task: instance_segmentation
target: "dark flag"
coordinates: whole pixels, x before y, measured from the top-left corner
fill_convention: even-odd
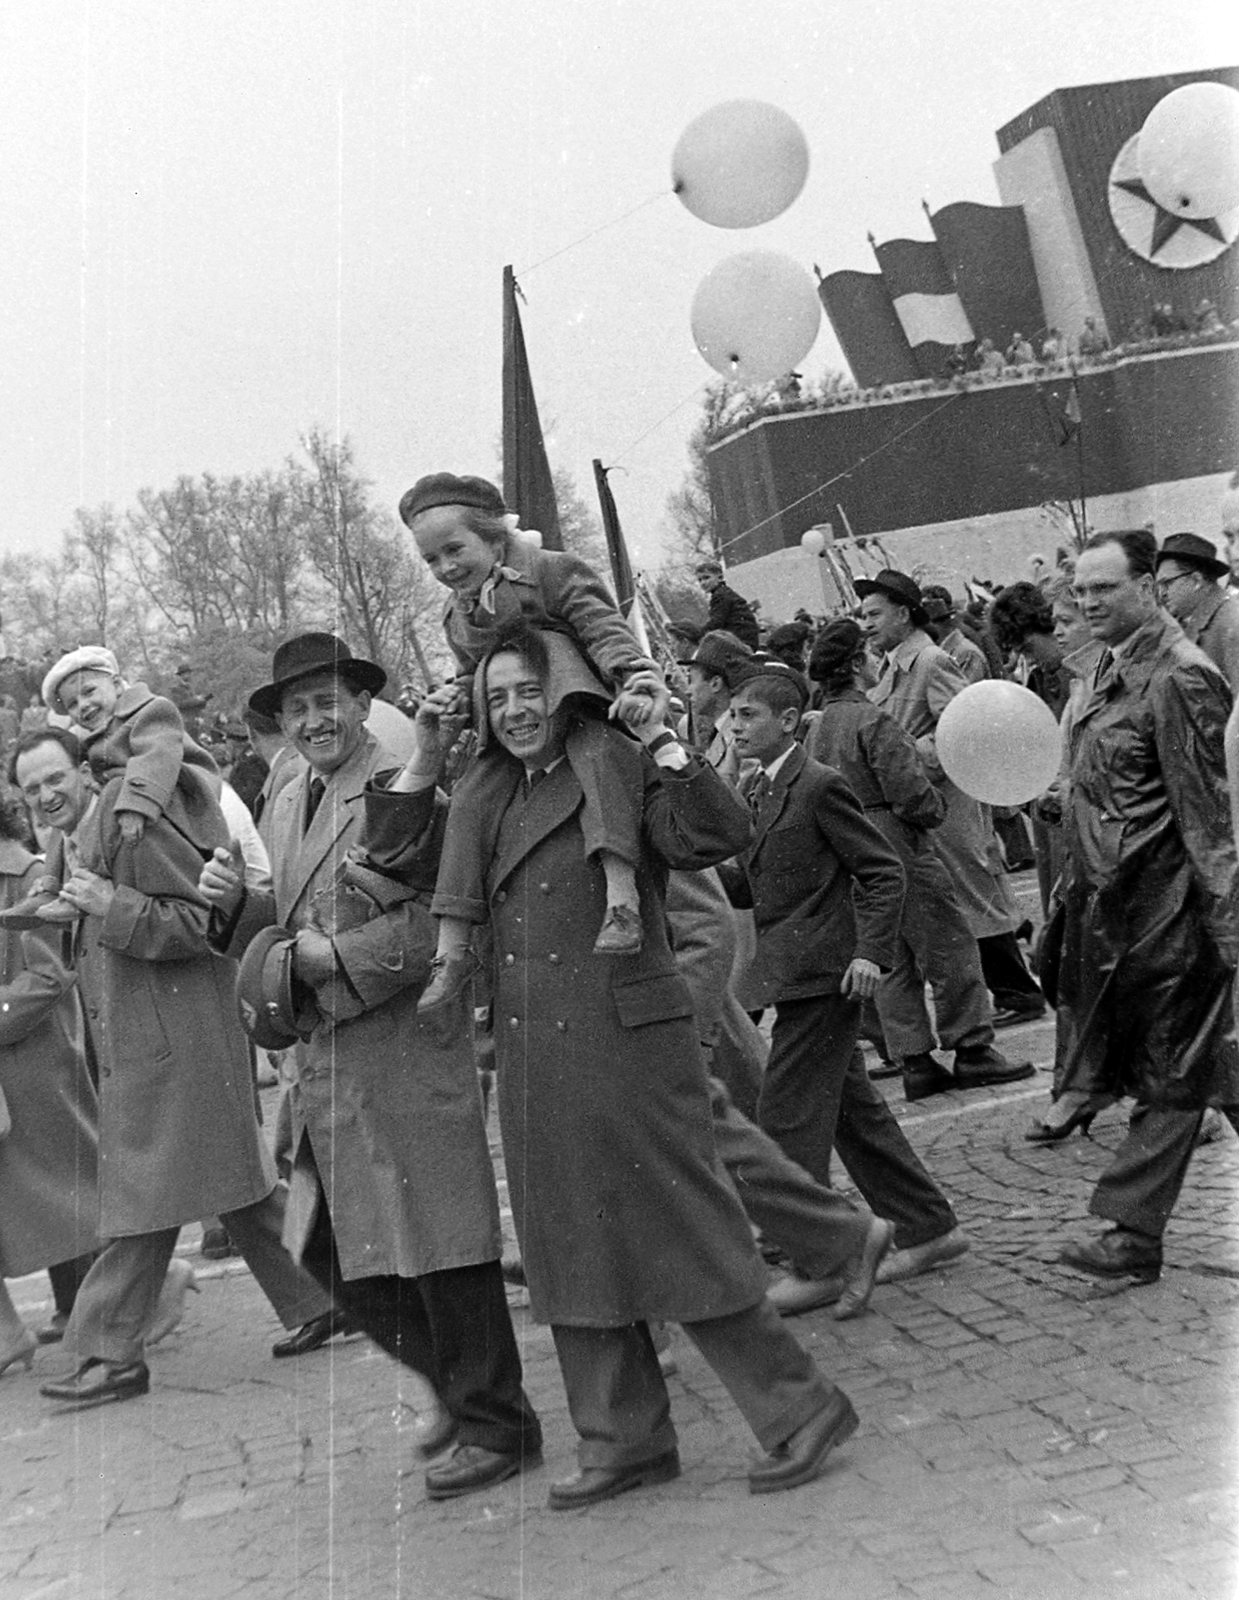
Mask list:
[[[556,495],[544,444],[516,299],[517,285],[512,268],[506,265],[503,271],[503,335],[502,408],[503,494],[508,508],[519,515],[521,526],[541,532],[543,549],[563,550]]]
[[[823,277],[819,276],[818,293],[858,387],[869,388],[916,380],[922,375],[881,275],[843,269]]]
[[[982,337],[989,337],[999,351],[1005,351],[1018,331],[1038,346],[1046,323],[1023,206],[996,206],[960,201],[928,214],[948,273],[972,327]]]
[[[629,613],[636,590],[631,566],[613,495],[609,485],[607,473],[600,460],[595,457],[593,467],[603,526],[613,576],[616,598],[621,611],[626,617]]]

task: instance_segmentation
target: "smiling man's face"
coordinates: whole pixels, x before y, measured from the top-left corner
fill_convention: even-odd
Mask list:
[[[538,672],[523,657],[511,651],[499,651],[487,663],[485,702],[490,728],[498,742],[511,754],[530,768],[543,767],[556,759],[563,749],[563,717],[549,712],[546,692]]]
[[[53,827],[68,834],[75,829],[88,808],[93,793],[89,766],[84,762],[77,764],[57,741],[47,740],[22,753],[17,759],[16,778],[18,786],[35,819],[40,825]]]
[[[282,698],[280,719],[285,735],[317,774],[326,775],[344,764],[357,749],[365,733],[365,720],[372,704],[369,692],[353,689],[338,673],[328,670],[298,680],[286,689]]]

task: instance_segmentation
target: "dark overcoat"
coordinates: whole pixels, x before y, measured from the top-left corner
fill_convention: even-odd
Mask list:
[[[607,904],[603,872],[585,856],[579,818],[582,788],[565,760],[531,791],[522,783],[504,815],[486,884],[494,950],[494,1009],[499,1104],[511,1201],[536,1320],[566,1325],[617,1326],[644,1320],[696,1321],[728,1315],[758,1303],[766,1283],[745,1216],[715,1155],[707,1085],[689,991],[667,943],[663,893],[668,866],[689,870],[712,865],[745,845],[750,831],[746,808],[698,756],[681,772],[662,771],[645,755],[642,848],[638,872],[645,946],[637,956],[602,958],[591,952]]]
[[[49,928],[46,932],[0,935],[0,1083],[13,1125],[0,1142],[0,1278],[20,1276],[75,1257],[93,1249],[97,1241],[98,1201],[96,1188],[97,1104],[84,1053],[81,1017],[73,974],[62,955],[65,933]],[[7,908],[22,898],[46,869],[15,841],[0,841],[0,904]]]
[[[384,1274],[408,1277],[497,1259],[501,1247],[496,1189],[483,1121],[479,1086],[468,1037],[446,1046],[416,1012],[435,947],[437,930],[427,908],[441,839],[444,802],[432,793],[398,797],[411,839],[421,839],[430,863],[421,872],[426,891],[357,922],[356,899],[343,882],[350,850],[360,844],[370,779],[397,764],[367,732],[356,752],[330,776],[308,830],[305,825],[311,770],[304,765],[272,800],[269,831],[274,889],[272,894],[249,893],[226,948],[238,954],[259,929],[276,921],[295,929],[313,927],[333,938],[338,976],[316,990],[321,1020],[307,1043],[296,1047],[297,1073],[290,1091],[294,1154],[286,1243],[296,1256],[304,1246],[322,1181],[345,1279]]]
[[[274,1165],[256,1120],[249,1049],[235,1009],[235,963],[215,953],[208,941],[210,907],[197,891],[202,852],[163,817],[149,824],[138,849],[123,846],[112,809],[123,779],[110,781],[98,801],[104,857],[113,868],[124,849],[128,883],[117,885],[106,917],[85,917],[77,928],[74,951],[90,1043],[99,1063],[100,1234],[108,1238],[163,1230],[255,1203],[271,1192],[276,1180]],[[229,832],[206,779],[186,767],[181,781],[200,785],[193,809],[204,829],[204,840],[225,846]],[[48,865],[58,876],[63,870],[62,843],[58,835]]]
[[[1221,674],[1170,620],[1158,613],[1129,636],[1111,672],[1091,688],[1072,718],[1069,735],[1070,778],[1065,823],[1067,860],[1062,885],[1065,921],[1058,989],[1062,1086],[1130,1095],[1154,1106],[1183,1109],[1239,1101],[1239,1077],[1230,1001],[1239,942],[1239,874],[1228,803],[1222,739],[1231,697]]]

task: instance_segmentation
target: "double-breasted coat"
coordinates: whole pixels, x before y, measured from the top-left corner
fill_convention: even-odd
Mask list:
[[[158,1231],[253,1204],[271,1192],[276,1180],[274,1167],[256,1120],[248,1043],[236,1014],[235,963],[216,953],[208,942],[210,907],[197,891],[202,851],[162,818],[149,825],[139,848],[128,851],[129,884],[117,884],[106,916],[84,918],[75,929],[74,956],[85,1013],[88,1045],[98,1061],[100,1235],[107,1238]],[[105,859],[113,863],[122,846],[112,808],[123,779],[109,781],[98,802],[98,821]],[[216,844],[227,844],[228,830],[205,775],[183,778],[201,785],[193,810]],[[63,874],[63,841],[58,834],[49,853],[49,869]]]
[[[708,1092],[690,993],[667,943],[663,894],[668,867],[690,870],[714,864],[744,846],[749,836],[748,810],[698,756],[681,772],[663,771],[644,753],[642,851],[637,871],[645,944],[636,956],[601,958],[591,952],[606,901],[603,870],[585,857],[579,820],[582,789],[568,761],[560,761],[535,788],[521,784],[500,822],[497,852],[486,881],[494,954],[494,1018],[499,1106],[512,1207],[536,1320],[562,1325],[619,1326],[650,1319],[690,1322],[726,1316],[760,1302],[765,1283],[745,1215],[715,1155]]]
[[[1092,682],[1072,716],[1068,735],[1070,775],[1064,818],[1067,856],[1061,887],[1065,919],[1058,984],[1060,1068],[1064,1087],[1134,1095],[1143,1103],[1179,1109],[1239,1103],[1239,1068],[1230,1007],[1239,945],[1239,872],[1229,810],[1222,742],[1231,696],[1220,673],[1171,620],[1157,613],[1128,637],[1111,669]]]
[[[496,1190],[469,1040],[442,1045],[434,1027],[418,1020],[416,1008],[436,945],[436,926],[427,909],[441,840],[444,802],[433,794],[394,797],[408,818],[409,836],[425,839],[424,892],[353,926],[356,901],[341,884],[349,851],[361,843],[368,787],[376,773],[397,764],[367,732],[355,753],[331,775],[307,830],[310,768],[283,786],[273,800],[269,826],[274,891],[248,894],[226,948],[238,954],[260,928],[277,921],[293,929],[313,927],[333,937],[338,975],[315,991],[321,1019],[308,1042],[296,1046],[296,1078],[290,1090],[293,1137],[293,1167],[286,1242],[296,1256],[304,1246],[321,1182],[345,1279],[382,1275],[413,1276],[497,1259],[501,1247]]]
[[[0,1279],[18,1276],[74,1258],[94,1248],[97,1238],[98,1204],[96,1185],[97,1101],[85,1058],[81,1018],[74,976],[63,955],[64,933],[50,928],[46,932],[0,935],[0,1083],[13,1125],[0,1142]],[[24,897],[45,869],[16,841],[0,841],[0,904],[6,908]]]
[[[933,843],[951,875],[959,905],[977,939],[1009,933],[1020,919],[1004,874],[989,808],[961,792],[944,774],[936,753],[935,729],[944,708],[968,683],[948,653],[938,647],[918,628],[889,655],[877,684],[868,693],[873,703],[894,717],[913,737],[930,776],[939,787],[946,802],[946,816],[933,835]]]

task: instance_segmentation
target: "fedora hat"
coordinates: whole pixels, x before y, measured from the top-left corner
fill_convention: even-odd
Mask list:
[[[1157,553],[1156,566],[1160,567],[1163,560],[1173,559],[1185,565],[1196,568],[1214,579],[1227,575],[1230,570],[1229,564],[1218,557],[1216,548],[1210,540],[1190,532],[1181,532],[1168,536]]]
[[[862,599],[873,594],[881,594],[896,604],[909,608],[910,622],[921,627],[928,618],[920,586],[908,575],[887,568],[871,578],[856,579],[855,590],[858,597]]]
[[[274,653],[271,682],[254,691],[248,702],[250,709],[263,715],[279,717],[285,690],[298,680],[325,671],[335,672],[355,689],[376,694],[386,685],[386,672],[376,664],[353,655],[342,639],[328,633],[311,632],[299,635],[279,646]]]
[[[239,1017],[246,1033],[261,1049],[281,1050],[309,1037],[320,1018],[311,991],[294,977],[292,970],[296,933],[286,927],[276,925],[264,928],[253,939],[246,950],[238,969],[236,996]]]
[[[722,677],[730,686],[730,678],[754,656],[751,648],[730,634],[717,630],[705,633],[690,655],[680,660],[678,664],[684,666],[696,666],[709,675]]]

